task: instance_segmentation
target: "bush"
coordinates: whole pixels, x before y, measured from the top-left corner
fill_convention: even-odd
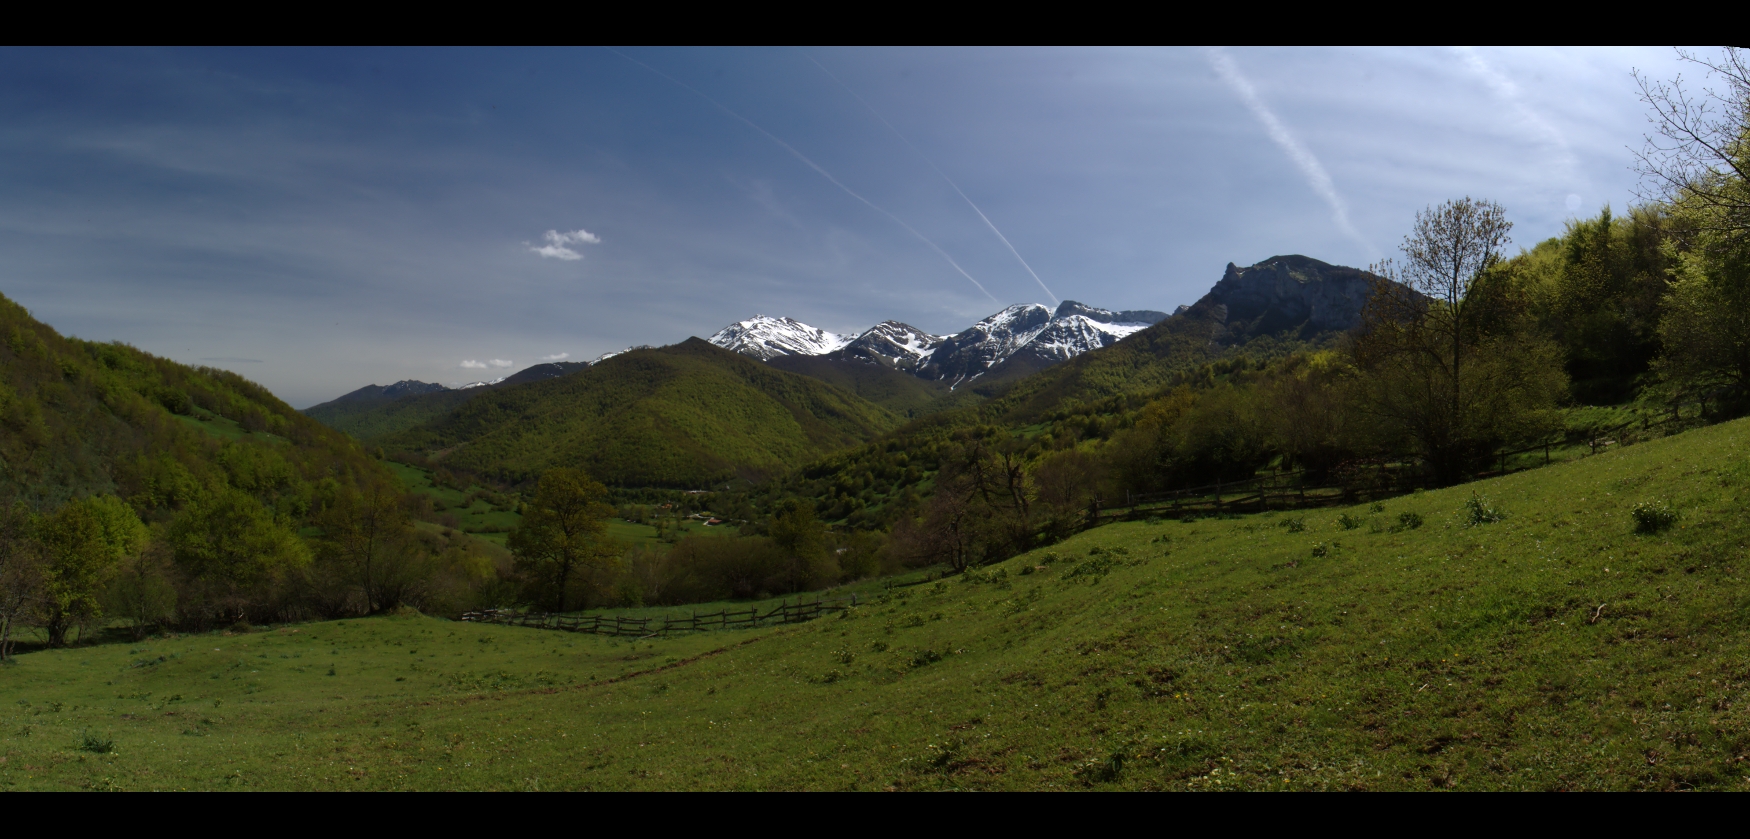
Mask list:
[[[1420,528],[1424,523],[1424,518],[1418,513],[1405,511],[1398,516],[1398,527],[1405,530]]]
[[[113,752],[115,743],[113,739],[92,734],[90,731],[84,731],[74,745],[75,750],[101,754],[107,754]]]
[[[1466,526],[1476,526],[1484,524],[1500,522],[1506,518],[1505,513],[1493,506],[1489,500],[1474,494],[1466,503],[1466,513],[1465,520]]]
[[[1362,519],[1352,516],[1346,512],[1341,514],[1337,521],[1338,526],[1344,530],[1352,530],[1359,527],[1364,523]]]
[[[1299,533],[1305,531],[1305,521],[1302,517],[1285,519],[1278,523],[1278,526],[1285,528],[1289,533]]]
[[[1630,510],[1636,524],[1635,532],[1645,534],[1657,533],[1672,526],[1677,518],[1677,513],[1663,500],[1641,501]]]

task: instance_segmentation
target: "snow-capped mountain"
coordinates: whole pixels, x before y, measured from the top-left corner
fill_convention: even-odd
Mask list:
[[[1055,312],[1049,325],[1038,333],[1023,347],[1018,350],[1049,363],[1064,361],[1089,351],[1113,344],[1168,317],[1165,313],[1149,310],[1115,311],[1094,308],[1072,301],[1064,301]]]
[[[907,324],[891,320],[882,322],[862,333],[848,343],[839,351],[844,357],[877,363],[903,371],[914,372],[925,364],[946,339],[942,336],[931,335]]]
[[[848,337],[816,328],[787,317],[775,318],[762,315],[756,315],[750,319],[737,322],[721,330],[707,339],[711,344],[764,361],[782,355],[823,355],[840,349],[853,339]]]
[[[455,390],[463,390],[481,387],[493,386],[503,382],[509,377],[505,376],[491,381],[479,381],[459,385],[453,388]]]
[[[1018,353],[1029,353],[1045,364],[1054,363],[1109,345],[1169,316],[1152,310],[1110,311],[1066,300],[1055,311],[1041,304],[1012,305],[952,336],[935,336],[899,321],[884,321],[855,336],[842,336],[789,319],[759,316],[730,325],[708,339],[713,344],[763,361],[786,355],[825,356],[878,364],[934,380],[947,380],[954,386],[974,379]]]
[[[932,379],[948,381],[954,386],[979,376],[1030,342],[1050,325],[1053,311],[1042,304],[1025,304],[1008,307],[944,341],[918,375]]]

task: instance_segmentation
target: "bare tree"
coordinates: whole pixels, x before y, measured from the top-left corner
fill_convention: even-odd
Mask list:
[[[1474,326],[1467,318],[1470,293],[1484,273],[1501,262],[1513,223],[1506,221],[1503,208],[1495,202],[1475,200],[1467,197],[1418,212],[1412,232],[1406,236],[1401,247],[1405,260],[1401,266],[1391,259],[1372,267],[1371,272],[1391,283],[1382,287],[1376,285],[1374,299],[1396,323],[1416,323],[1424,341],[1439,342],[1443,348],[1427,347],[1425,351],[1441,368],[1451,384],[1449,397],[1456,412],[1463,401],[1460,384],[1463,371],[1465,339],[1473,337]]]
[[[1637,70],[1633,72],[1643,100],[1651,109],[1648,118],[1654,133],[1645,136],[1643,148],[1636,152],[1635,168],[1642,177],[1642,199],[1684,203],[1703,210],[1695,220],[1699,229],[1724,233],[1735,239],[1750,233],[1750,102],[1750,50],[1728,46],[1715,61],[1679,48],[1679,59],[1703,69],[1706,77],[1717,82],[1716,87],[1703,86],[1698,94],[1686,85],[1681,75],[1667,82],[1652,79]]]
[[[1480,308],[1485,276],[1501,262],[1511,225],[1499,204],[1465,198],[1418,212],[1412,232],[1404,238],[1404,263],[1388,262],[1372,267],[1377,278],[1355,344],[1356,361],[1364,370],[1359,408],[1373,415],[1391,433],[1417,445],[1438,483],[1447,484],[1461,479],[1469,465],[1503,438],[1516,435],[1525,418],[1552,404],[1566,384],[1551,346],[1525,335],[1489,335]]]

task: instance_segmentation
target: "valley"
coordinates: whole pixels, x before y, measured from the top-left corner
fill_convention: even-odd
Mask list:
[[[11,789],[989,789],[1378,790],[1741,789],[1743,684],[1737,677],[1750,635],[1734,621],[1744,524],[1739,508],[1750,428],[1741,421],[1465,487],[1321,512],[1115,524],[968,574],[892,591],[862,589],[867,606],[808,624],[635,641],[393,616],[210,634],[169,634],[149,642],[30,654],[7,672],[0,784]],[[1639,536],[1630,508],[1657,497],[1681,513],[1671,529]],[[1506,513],[1502,521],[1472,525],[1465,508],[1473,494]]]
[[[0,791],[1750,791],[1750,53],[1608,49],[606,48],[0,50],[8,156],[0,319]],[[1618,133],[1641,117],[1649,132],[1624,160]]]

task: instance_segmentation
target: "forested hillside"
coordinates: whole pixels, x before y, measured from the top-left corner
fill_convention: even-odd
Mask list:
[[[900,424],[894,413],[818,380],[778,370],[694,338],[667,348],[629,351],[573,375],[524,385],[494,389],[429,422],[381,441],[388,449],[412,451],[447,466],[518,485],[554,466],[580,467],[609,485],[702,488],[727,481],[779,474],[825,454],[865,441]]]
[[[312,482],[327,480],[347,483],[388,477],[385,469],[365,454],[356,442],[295,411],[260,386],[225,370],[187,367],[123,345],[65,338],[11,301],[0,296],[0,461],[0,478],[7,494],[41,509],[93,493],[116,493],[135,503],[148,518],[168,514],[201,490],[231,485],[259,491],[268,504],[307,509]]]
[[[5,659],[22,626],[36,625],[51,646],[123,623],[137,634],[153,627],[199,628],[240,622],[370,613],[414,601],[438,610],[468,607],[510,567],[503,552],[459,534],[417,529],[413,520],[426,511],[404,496],[399,480],[356,441],[298,413],[259,386],[226,371],[187,367],[125,346],[65,338],[9,300],[0,297],[0,657]]]
[[[327,426],[367,442],[410,429],[439,417],[482,392],[478,389],[446,390],[407,394],[392,398],[338,399],[305,409],[303,413]]]

